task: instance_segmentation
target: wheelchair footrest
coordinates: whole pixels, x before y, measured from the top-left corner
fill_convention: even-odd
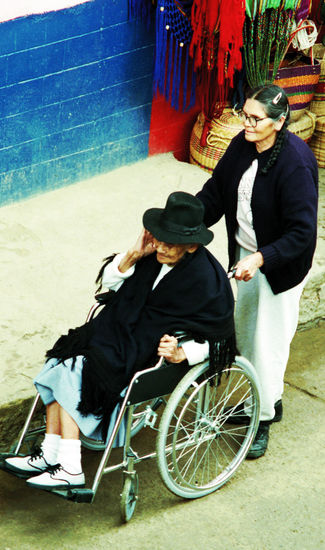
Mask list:
[[[16,455],[17,454],[10,452],[6,452],[8,453],[0,453],[0,470],[3,470],[12,475],[21,479],[27,480],[26,479],[32,475],[29,473],[24,473],[16,472],[7,467],[5,460],[7,458],[18,456],[25,456],[20,454]]]
[[[58,489],[54,489],[49,491],[50,492],[57,495],[69,500],[73,501],[77,503],[91,503],[94,496],[94,492],[90,489],[84,488],[74,488],[76,489],[62,490]]]
[[[19,455],[15,455],[15,453],[11,452],[0,452],[0,465],[4,462],[6,458],[17,456],[21,456]]]

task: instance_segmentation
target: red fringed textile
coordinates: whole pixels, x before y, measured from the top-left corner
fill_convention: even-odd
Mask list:
[[[221,0],[194,0],[192,8],[191,19],[191,23],[193,31],[193,35],[190,47],[190,54],[194,59],[194,69],[196,70],[200,68],[202,64],[206,64],[214,66],[215,60],[216,42],[216,31],[218,26],[218,22]]]
[[[234,72],[242,68],[241,48],[243,44],[243,27],[245,19],[245,0],[157,0],[156,21],[156,49],[154,79],[154,90],[162,93],[175,109],[187,110],[194,102],[196,84],[206,122],[201,141],[202,146],[206,146],[206,137],[209,131],[212,118],[220,116],[228,99],[230,88],[234,87]],[[151,0],[129,0],[131,13],[142,13],[143,18]]]
[[[241,48],[243,44],[243,28],[245,17],[245,0],[194,0],[192,8],[191,19],[193,34],[189,52],[194,60],[194,67],[198,74],[198,81],[203,113],[205,117],[205,123],[201,138],[201,146],[205,146],[207,135],[210,129],[212,118],[220,116],[224,109],[229,93],[229,89],[234,85],[233,81],[235,70],[242,69],[242,61]]]
[[[205,120],[200,141],[200,146],[205,147],[207,143],[207,137],[211,127],[211,121],[216,116],[220,116],[224,109],[226,102],[229,89],[226,82],[224,86],[220,86],[217,82],[218,78],[218,68],[214,68],[207,71],[200,71],[198,81],[198,86],[201,102],[201,109],[204,115]]]
[[[241,49],[243,45],[243,28],[245,17],[245,0],[228,0],[221,2],[220,13],[220,33],[217,62],[218,68],[218,82],[221,86],[224,82],[225,78],[229,79],[230,87],[233,87],[233,80],[235,69],[240,70],[242,67],[242,58]]]

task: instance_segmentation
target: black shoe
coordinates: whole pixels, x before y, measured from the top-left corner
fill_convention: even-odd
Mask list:
[[[242,403],[234,409],[231,407],[226,407],[224,411],[227,415],[227,412],[232,411],[232,414],[228,417],[227,422],[233,424],[240,425],[244,425],[249,424],[250,418],[249,416],[245,414],[244,409],[244,403]],[[272,420],[268,421],[270,423],[277,422],[281,421],[283,415],[283,411],[282,400],[278,400],[274,406],[275,410],[275,414]]]
[[[244,409],[244,402],[240,403],[237,407],[227,407],[223,410],[225,414],[231,413],[227,419],[226,422],[231,424],[240,425],[244,425],[249,424],[250,420],[249,416],[245,414]]]
[[[278,422],[282,420],[283,414],[283,409],[282,400],[278,400],[275,404],[274,406],[275,410],[275,414],[271,422]]]
[[[260,423],[253,442],[247,455],[247,458],[255,459],[260,457],[264,455],[267,449],[269,434],[270,422],[261,421]]]

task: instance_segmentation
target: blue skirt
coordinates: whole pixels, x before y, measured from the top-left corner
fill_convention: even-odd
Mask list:
[[[72,359],[67,359],[62,363],[54,358],[48,360],[41,371],[34,380],[35,386],[40,395],[45,406],[55,401],[72,417],[77,424],[80,430],[85,436],[95,440],[102,440],[102,435],[100,427],[101,420],[92,414],[82,415],[77,409],[81,396],[81,392],[83,361],[83,356],[77,356],[73,370],[72,368]],[[123,445],[125,440],[125,422],[122,422],[113,447],[118,447]],[[118,404],[112,413],[107,435],[108,439],[114,427],[120,408],[120,404]]]

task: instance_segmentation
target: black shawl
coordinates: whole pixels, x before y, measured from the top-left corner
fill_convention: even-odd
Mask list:
[[[194,254],[187,254],[158,284],[153,291],[152,287],[161,267],[154,254],[141,259],[136,265],[134,274],[124,282],[120,289],[115,293],[109,305],[105,306],[94,319],[82,326],[69,331],[68,335],[60,337],[52,349],[47,352],[47,357],[54,357],[63,361],[68,358],[83,355],[84,359],[81,400],[78,409],[84,414],[93,413],[104,420],[102,428],[105,433],[111,412],[118,401],[120,392],[129,382],[135,372],[147,367],[157,359],[156,352],[160,339],[165,333],[170,334],[176,330],[186,331],[198,338],[210,340],[210,356],[216,368],[218,363],[222,366],[232,361],[235,351],[233,314],[234,304],[231,288],[225,272],[217,260],[204,247],[200,247]]]

